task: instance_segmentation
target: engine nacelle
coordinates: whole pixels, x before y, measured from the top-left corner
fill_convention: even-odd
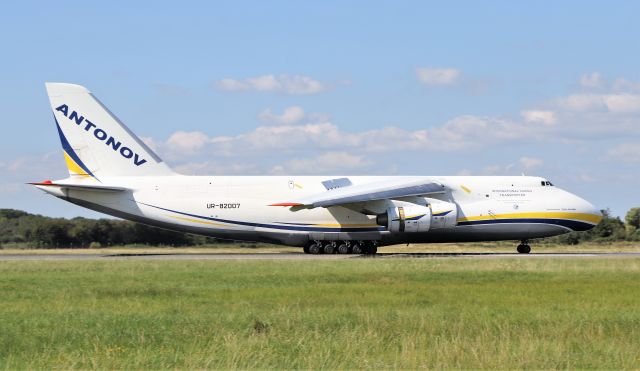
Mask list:
[[[384,226],[391,232],[405,232],[409,233],[422,232],[428,232],[431,226],[431,209],[428,207],[416,205],[417,206],[397,207],[392,207],[387,210],[387,212],[380,214],[376,217],[376,224]]]
[[[416,205],[400,207],[391,207],[385,213],[377,215],[376,220],[376,224],[386,227],[389,232],[404,232],[408,233],[425,232],[435,229],[449,228],[454,227],[457,223],[457,206],[449,202],[439,201],[431,203],[427,206]]]
[[[451,228],[457,225],[457,205],[453,203],[441,201],[436,202],[431,202],[429,205],[432,211],[431,229]]]

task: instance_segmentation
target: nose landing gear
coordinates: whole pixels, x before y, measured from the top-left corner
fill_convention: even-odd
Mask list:
[[[530,253],[531,249],[530,245],[529,245],[527,240],[523,240],[517,247],[517,252],[522,254],[526,254]]]

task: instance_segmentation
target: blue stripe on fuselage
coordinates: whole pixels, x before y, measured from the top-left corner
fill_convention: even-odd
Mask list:
[[[496,219],[458,222],[458,226],[476,225],[497,224],[543,224],[558,225],[576,231],[584,231],[594,228],[593,224],[580,221],[563,219],[541,218],[515,218],[513,219]]]

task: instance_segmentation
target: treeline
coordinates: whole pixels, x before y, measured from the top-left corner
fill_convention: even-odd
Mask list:
[[[212,238],[165,230],[123,220],[74,218],[70,219],[46,217],[12,209],[0,209],[0,246],[15,246],[33,248],[79,248],[133,245],[168,246],[192,246],[218,243],[219,241]],[[583,232],[574,232],[538,241],[545,243],[577,244],[585,241],[604,242],[627,241],[640,241],[640,208],[632,208],[626,215],[624,221],[605,210],[602,222],[593,229]]]
[[[540,240],[540,242],[556,243],[572,245],[590,241],[597,242],[637,241],[640,241],[640,207],[630,209],[626,215],[624,221],[617,217],[611,216],[609,210],[603,210],[603,219],[597,226],[590,230],[581,232],[573,232],[566,234]]]
[[[128,221],[107,219],[90,219],[78,217],[73,219],[55,218],[46,217],[12,209],[0,209],[0,246],[15,246],[31,248],[75,248],[102,247],[130,245],[173,246],[190,246],[217,243],[215,239],[183,233],[169,231]]]

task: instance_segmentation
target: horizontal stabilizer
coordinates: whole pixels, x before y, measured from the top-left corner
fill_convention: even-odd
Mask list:
[[[98,184],[76,184],[60,182],[54,182],[47,180],[48,181],[28,183],[44,190],[47,188],[53,188],[75,190],[97,192],[122,192],[127,190],[127,188],[114,186],[109,186]]]

